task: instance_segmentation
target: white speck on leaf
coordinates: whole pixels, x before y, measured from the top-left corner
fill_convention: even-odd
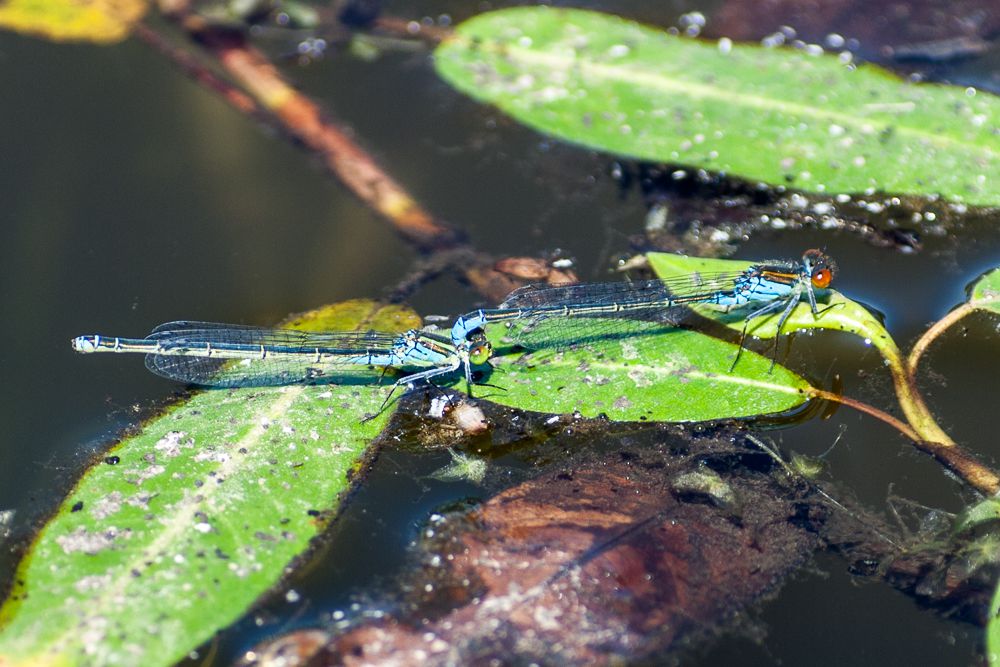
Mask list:
[[[56,541],[65,553],[83,552],[90,555],[94,555],[105,549],[112,547],[117,539],[131,537],[131,530],[120,531],[114,526],[98,531],[89,531],[81,525],[72,534],[57,537]]]
[[[635,383],[636,387],[647,387],[652,385],[653,381],[648,377],[646,373],[638,369],[631,369],[627,374],[630,379]]]
[[[122,508],[123,496],[119,491],[115,491],[96,501],[90,513],[95,519],[102,520],[116,513]]]
[[[612,46],[608,49],[608,53],[609,57],[614,58],[619,58],[627,56],[631,50],[627,45],[621,44],[617,44]]]

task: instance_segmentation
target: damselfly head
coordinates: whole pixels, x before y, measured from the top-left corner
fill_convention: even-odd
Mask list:
[[[803,264],[809,274],[811,285],[816,288],[824,289],[829,287],[833,280],[837,272],[837,266],[834,261],[819,249],[808,249],[803,255]]]

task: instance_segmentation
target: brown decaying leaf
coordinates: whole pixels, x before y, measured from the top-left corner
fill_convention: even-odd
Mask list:
[[[554,267],[551,262],[542,259],[527,257],[512,257],[498,260],[491,266],[478,266],[468,269],[465,274],[466,279],[491,302],[500,302],[511,292],[528,282],[555,285],[577,282],[578,278],[572,269],[562,269]]]
[[[772,477],[737,465],[716,471],[719,460],[692,455],[648,459],[633,455],[609,463],[592,463],[547,473],[500,494],[470,513],[452,515],[434,527],[425,570],[413,587],[423,598],[413,603],[417,621],[386,620],[356,628],[334,641],[329,661],[348,664],[481,664],[491,659],[570,664],[614,662],[658,654],[711,631],[769,591],[810,554],[818,542],[809,517],[800,516],[801,507]],[[732,450],[728,462],[737,462],[747,451]]]
[[[263,665],[287,667],[300,667],[311,664],[311,660],[318,654],[329,639],[328,633],[314,629],[306,629],[292,632],[261,645],[260,650],[254,649],[246,652],[236,664],[240,667],[247,667],[253,665]]]
[[[531,257],[510,257],[499,260],[494,264],[494,268],[498,271],[518,279],[536,282],[546,282],[553,285],[577,282],[577,277],[573,271],[554,267],[552,263],[543,259]]]

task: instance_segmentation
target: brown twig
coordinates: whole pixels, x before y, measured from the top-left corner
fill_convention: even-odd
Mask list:
[[[915,378],[920,359],[932,342],[938,338],[942,333],[975,309],[967,303],[956,308],[932,325],[913,346],[906,360],[906,367],[907,373],[911,378]]]
[[[407,39],[418,39],[435,46],[452,33],[452,29],[433,25],[429,25],[416,21],[390,16],[380,16],[374,20],[373,26],[377,31],[395,37]]]
[[[263,54],[249,44],[241,33],[212,26],[190,11],[189,3],[179,0],[161,0],[160,6],[165,15],[191,35],[218,64],[248,95],[258,108],[266,111],[285,134],[318,154],[328,168],[359,198],[389,221],[400,234],[422,251],[453,247],[460,242],[461,236],[456,230],[438,221],[426,211],[362,149],[342,130],[329,120],[317,104],[295,89],[267,59]],[[180,57],[172,51],[163,51],[197,80],[230,98],[234,92],[206,74],[206,70],[193,67],[193,59]]]
[[[153,29],[140,22],[132,27],[133,34],[171,61],[190,77],[216,94],[240,113],[246,114],[262,122],[271,123],[272,119],[257,104],[254,99],[213,72],[189,53],[176,47]]]
[[[467,271],[469,266],[477,266],[487,263],[488,259],[467,246],[463,245],[457,247],[436,252],[425,258],[421,258],[414,262],[413,266],[403,278],[387,291],[386,300],[391,303],[397,303],[405,301],[421,287],[443,274],[461,271]]]

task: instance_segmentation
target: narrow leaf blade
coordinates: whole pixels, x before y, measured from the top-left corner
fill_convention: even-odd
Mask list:
[[[42,530],[19,567],[17,587],[0,612],[0,663],[55,662],[119,665],[171,665],[238,617],[283,576],[290,562],[302,553],[336,511],[366,448],[388,420],[388,411],[364,423],[361,417],[378,412],[388,387],[319,385],[200,392],[157,417],[113,449],[118,465],[99,463],[86,472],[58,512]],[[299,319],[298,326],[333,330],[408,327],[420,322],[410,311],[356,300]]]
[[[499,355],[495,361],[498,371],[491,376],[490,383],[500,388],[483,394],[489,400],[522,409],[556,413],[578,413],[589,418],[604,414],[612,420],[627,421],[641,420],[687,422],[758,416],[792,410],[806,403],[808,382],[778,364],[772,369],[772,360],[744,349],[734,369],[730,370],[739,348],[735,345],[691,330],[664,327],[649,323],[647,333],[637,333],[624,338],[596,341],[564,350],[541,350],[527,355]],[[554,319],[537,326],[561,326]],[[502,334],[490,332],[498,340]]]
[[[981,205],[1000,206],[1000,191],[989,186],[1000,178],[1000,100],[992,95],[943,86],[910,84],[872,66],[849,67],[832,56],[812,56],[800,51],[743,45],[725,46],[672,36],[649,26],[590,11],[544,7],[519,7],[482,14],[457,26],[456,35],[437,48],[435,62],[439,74],[458,89],[480,101],[491,103],[536,130],[588,147],[645,160],[682,164],[768,183],[830,193],[875,190],[945,196]]]

